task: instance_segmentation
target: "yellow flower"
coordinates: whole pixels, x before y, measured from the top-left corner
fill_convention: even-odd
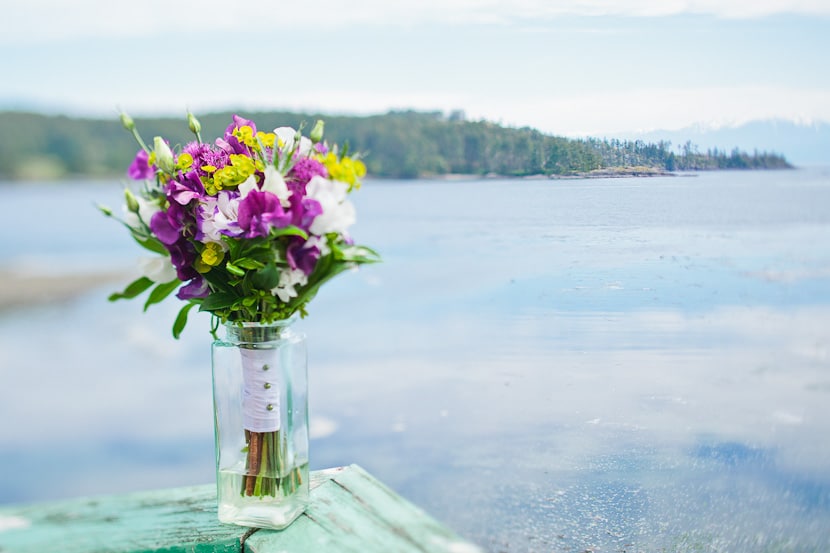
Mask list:
[[[224,252],[221,245],[219,243],[211,242],[205,245],[205,247],[196,261],[194,265],[196,269],[199,273],[205,273],[209,272],[211,268],[219,265],[222,261],[224,257]]]
[[[247,178],[250,175],[254,173],[256,169],[254,161],[248,156],[241,154],[232,154],[229,156],[231,165]]]
[[[323,163],[332,179],[341,181],[350,184],[349,189],[360,187],[359,179],[366,175],[366,169],[365,165],[362,161],[348,157],[339,158],[333,152],[329,152],[322,160]]]
[[[244,181],[257,170],[257,164],[250,157],[240,154],[230,154],[230,164],[214,172],[212,185],[206,185],[206,190],[209,194],[214,195],[219,191],[224,189],[235,188]]]
[[[269,148],[273,148],[276,140],[276,135],[273,133],[265,133],[261,131],[257,132],[257,137],[261,142],[263,146]]]
[[[252,128],[247,125],[243,125],[245,126],[235,128],[232,134],[242,143],[249,147],[254,147],[256,143]]]
[[[193,158],[189,153],[183,152],[178,157],[176,165],[176,170],[185,170],[191,167],[193,163]]]

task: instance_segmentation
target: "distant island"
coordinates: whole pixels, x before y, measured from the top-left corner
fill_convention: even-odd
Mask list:
[[[575,139],[545,134],[532,128],[512,128],[485,121],[469,121],[460,110],[446,115],[440,112],[395,111],[384,114],[367,116],[349,116],[286,112],[240,112],[265,129],[284,126],[312,125],[317,118],[326,120],[326,139],[340,143],[348,141],[352,151],[364,152],[369,175],[380,178],[446,178],[454,175],[576,178],[661,175],[675,172],[732,169],[784,169],[793,167],[781,154],[768,152],[708,149],[703,153],[689,141],[674,148],[668,140],[651,143],[638,140],[596,139]],[[77,177],[111,177],[123,175],[137,150],[132,138],[122,127],[116,115],[111,119],[75,118],[26,112],[0,112],[0,180],[35,180]],[[136,118],[142,134],[149,139],[156,135],[168,137],[173,145],[192,140],[183,115],[178,118]],[[204,137],[220,136],[231,119],[232,112],[199,114]]]

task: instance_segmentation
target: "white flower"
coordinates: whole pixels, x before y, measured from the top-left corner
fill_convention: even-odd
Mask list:
[[[304,286],[308,281],[307,277],[301,269],[294,269],[292,270],[285,270],[281,272],[279,282],[277,286],[271,290],[272,294],[278,296],[281,301],[286,303],[299,294],[295,289],[296,286]]]
[[[283,207],[288,207],[291,205],[289,200],[290,192],[281,173],[272,165],[268,165],[265,169],[264,174],[264,180],[262,190],[272,193],[279,199]]]
[[[153,150],[156,156],[155,164],[158,168],[167,173],[172,173],[175,166],[174,156],[172,151],[166,142],[159,136],[154,137],[154,146]]]
[[[305,243],[303,248],[317,247],[319,251],[321,256],[325,256],[332,252],[331,251],[328,245],[328,241],[325,237],[316,235],[311,235]]]
[[[289,198],[290,192],[281,173],[272,165],[267,165],[264,172],[265,177],[261,189],[257,184],[255,177],[251,175],[242,183],[237,187],[240,194],[240,199],[245,199],[252,190],[257,190],[271,193],[278,197],[283,207],[290,206]]]
[[[321,235],[334,232],[345,235],[349,227],[356,222],[356,212],[354,206],[347,198],[348,184],[340,181],[334,181],[315,175],[307,185],[307,196],[319,202],[323,212],[315,218],[309,230],[314,234]]]
[[[250,175],[245,181],[238,185],[237,189],[240,194],[240,198],[243,199],[253,190],[259,190],[254,175]]]
[[[295,138],[297,131],[291,127],[280,127],[273,130],[278,139],[279,148],[284,152],[289,152],[294,148]],[[309,138],[302,136],[300,140],[297,154],[307,157],[313,146],[312,142]]]
[[[124,209],[124,222],[132,228],[139,229],[143,228],[142,224],[149,226],[151,220],[154,214],[162,209],[155,203],[149,202],[144,198],[140,196],[135,196],[134,199],[138,205],[138,212],[130,210],[125,204]]]
[[[220,191],[216,198],[209,198],[199,207],[202,211],[200,219],[200,229],[205,238],[205,242],[216,242],[222,244],[224,250],[226,247],[221,238],[223,235],[223,231],[229,231],[233,234],[238,234],[238,227],[236,223],[238,215],[239,198],[232,198],[228,192],[224,191]]]
[[[142,275],[155,282],[166,283],[178,278],[176,272],[169,258],[157,256],[151,257],[142,257],[138,259],[138,264]]]

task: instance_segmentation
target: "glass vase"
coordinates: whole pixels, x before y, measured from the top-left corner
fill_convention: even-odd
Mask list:
[[[225,324],[226,339],[213,342],[212,360],[217,474],[218,515],[221,522],[253,527],[279,529],[285,528],[307,508],[309,494],[308,454],[307,359],[304,336],[291,329],[292,319],[271,324],[249,323]]]

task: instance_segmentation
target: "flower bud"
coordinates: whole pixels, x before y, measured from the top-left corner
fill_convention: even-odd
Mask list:
[[[324,128],[324,120],[317,120],[309,135],[310,140],[315,144],[321,141],[323,136]]]
[[[164,172],[170,174],[174,171],[175,165],[173,153],[172,151],[165,141],[159,136],[154,137],[154,152],[156,156],[155,162],[156,166]]]
[[[120,117],[122,125],[126,130],[131,131],[135,131],[135,124],[133,120],[129,115],[124,112],[121,112]]]
[[[137,213],[140,208],[138,201],[130,189],[125,189],[124,192],[127,210],[133,213]]]
[[[187,120],[190,131],[197,135],[199,135],[201,128],[200,122],[198,120],[192,113],[188,111],[187,116]]]

